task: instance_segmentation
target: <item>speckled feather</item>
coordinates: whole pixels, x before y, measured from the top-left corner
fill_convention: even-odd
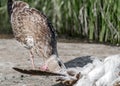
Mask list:
[[[48,58],[53,54],[57,54],[56,43],[56,36],[55,31],[53,27],[44,14],[33,8],[30,8],[28,4],[24,2],[20,1],[14,1],[13,5],[12,3],[11,21],[13,32],[16,39],[23,44],[29,47],[26,41],[27,36],[28,37],[32,37],[33,39],[33,46],[30,47],[31,49],[32,47],[33,51],[40,55],[42,57]]]

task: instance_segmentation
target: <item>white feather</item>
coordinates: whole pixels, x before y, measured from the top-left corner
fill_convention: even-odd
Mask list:
[[[93,83],[85,76],[82,77],[82,78],[78,80],[78,82],[73,86],[93,86]]]
[[[120,55],[113,55],[111,56],[110,56],[104,59],[104,60],[102,63],[99,59],[95,59],[92,64],[90,64],[83,68],[81,75],[82,73],[83,75],[84,76],[80,79],[78,81],[74,86],[95,86],[93,85],[98,86],[113,86],[114,83],[119,82],[120,82],[119,76],[120,68]],[[84,72],[86,73],[83,73]]]
[[[34,45],[34,40],[32,36],[27,36],[25,39],[26,42],[25,47],[28,48],[32,48]]]
[[[115,55],[107,57],[104,61],[104,65],[105,73],[96,83],[96,86],[109,86],[112,81],[119,77],[119,75],[118,75],[120,71],[120,55]]]

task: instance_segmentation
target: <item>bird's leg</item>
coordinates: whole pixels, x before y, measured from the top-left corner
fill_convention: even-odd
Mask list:
[[[45,59],[43,59],[44,61],[44,66],[43,64],[40,68],[40,70],[45,71],[49,71],[47,61],[46,63]]]
[[[30,57],[32,64],[32,68],[35,69],[34,58],[34,56],[31,50],[30,51]]]

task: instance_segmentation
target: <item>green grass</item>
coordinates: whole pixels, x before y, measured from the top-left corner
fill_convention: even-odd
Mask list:
[[[21,1],[25,1],[30,4],[31,7],[34,7],[41,11],[48,16],[49,20],[52,22],[59,36],[60,35],[71,37],[74,37],[91,40],[91,41],[104,42],[108,42],[112,44],[120,44],[120,0],[23,0]],[[12,33],[12,32],[8,18],[6,6],[7,0],[0,0],[0,33]]]

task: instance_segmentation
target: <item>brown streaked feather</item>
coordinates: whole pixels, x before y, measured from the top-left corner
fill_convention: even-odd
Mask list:
[[[20,1],[15,1],[13,4],[13,12],[11,16],[11,22],[14,34],[17,40],[23,44],[25,44],[27,46],[26,40],[25,40],[27,36],[32,36],[34,40],[34,44],[33,49],[35,51],[40,55],[42,55],[42,57],[44,57],[49,58],[52,54],[56,54],[57,53],[56,44],[56,39],[55,32],[52,26],[49,22],[47,18],[47,17],[37,10],[33,8],[29,8],[29,5],[27,3]]]

